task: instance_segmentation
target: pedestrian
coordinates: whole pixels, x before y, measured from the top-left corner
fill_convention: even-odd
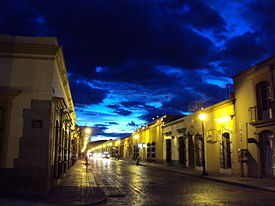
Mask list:
[[[88,156],[86,154],[85,159],[85,164],[86,166],[89,165],[88,160]]]
[[[139,157],[137,157],[136,160],[136,165],[139,165]]]

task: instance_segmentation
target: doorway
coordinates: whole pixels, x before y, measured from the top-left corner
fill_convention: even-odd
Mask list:
[[[232,167],[231,154],[231,149],[230,134],[228,133],[224,133],[222,134],[221,147],[221,159],[220,157],[221,164],[221,168],[228,169]]]
[[[196,136],[195,134],[195,150],[196,166],[197,166],[201,167],[202,165],[202,145],[203,147],[202,140],[202,136],[201,134],[197,134]]]
[[[263,131],[265,132],[261,132],[259,137],[260,143],[260,151],[261,169],[261,174],[264,176],[274,176],[273,171],[273,153],[274,137],[273,133],[269,131]]]
[[[188,166],[194,168],[195,166],[195,154],[194,145],[193,136],[190,134],[189,133],[187,137],[188,139]]]
[[[179,149],[178,147],[179,155],[179,164],[184,165],[182,166],[186,167],[186,146],[184,137],[179,137]]]
[[[167,163],[171,163],[171,139],[167,139],[166,142],[166,161]]]

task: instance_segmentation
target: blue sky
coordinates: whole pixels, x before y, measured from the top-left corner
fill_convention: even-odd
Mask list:
[[[274,14],[275,2],[271,0],[234,0],[230,1],[220,0],[120,0],[81,0],[77,1],[67,0],[51,1],[12,0],[3,2],[0,9],[0,33],[15,35],[32,36],[55,36],[63,47],[70,84],[77,114],[79,126],[87,125],[93,128],[92,140],[126,137],[134,130],[160,116],[167,114],[187,114],[193,101],[200,100],[216,102],[226,99],[226,85],[232,90],[232,82],[231,77],[254,64],[274,54],[275,42]]]

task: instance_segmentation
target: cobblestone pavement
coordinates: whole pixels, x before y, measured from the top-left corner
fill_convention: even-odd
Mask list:
[[[212,205],[216,206],[225,205],[231,206],[240,205],[275,205],[275,178],[265,178],[261,179],[255,178],[246,178],[210,173],[210,176],[202,177],[199,171],[184,168],[179,168],[157,164],[140,162],[140,165],[120,161],[101,159],[91,159],[90,164],[86,166],[84,160],[79,160],[66,174],[62,179],[60,185],[53,187],[47,196],[30,200],[31,199],[18,199],[10,198],[0,199],[0,206],[30,206],[79,205],[91,205],[96,204],[101,206],[110,205],[194,205]]]
[[[201,172],[197,170],[190,168],[180,168],[171,166],[167,166],[162,164],[149,163],[145,162],[141,162],[140,165],[145,166],[168,170],[188,175],[195,176],[214,181],[228,184],[233,185],[241,186],[243,187],[255,189],[265,191],[275,192],[275,178],[273,177],[256,178],[248,177],[241,177],[237,175],[229,175],[212,172],[208,172],[210,176],[201,176]]]
[[[92,170],[90,166],[86,166],[84,160],[78,160],[75,164],[66,174],[62,179],[60,184],[58,186],[54,186],[50,191],[48,195],[41,197],[30,197],[22,199],[14,198],[4,198],[0,199],[0,205],[9,206],[32,206],[37,205],[41,206],[56,205],[91,205],[96,204],[100,202],[105,201],[106,197],[104,192],[101,187],[98,186],[93,174]]]
[[[101,183],[98,183],[105,189],[112,188],[112,193],[105,192],[107,197],[107,201],[98,205],[100,206],[111,205],[178,205],[199,206],[203,205],[220,206],[232,206],[247,205],[251,206],[266,205],[264,206],[275,205],[275,199],[274,192],[251,187],[244,184],[232,184],[230,179],[225,182],[209,179],[210,175],[207,179],[201,177],[200,173],[187,175],[181,172],[183,169],[159,165],[150,165],[144,166],[140,165],[128,164],[126,162],[110,160],[92,160],[91,165],[96,165],[94,172],[96,179],[102,179]],[[271,181],[269,185],[273,185]]]

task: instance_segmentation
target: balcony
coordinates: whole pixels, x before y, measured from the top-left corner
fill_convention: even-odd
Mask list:
[[[275,102],[267,102],[269,103],[265,106],[267,107],[260,107],[257,105],[249,108],[249,123],[254,126],[257,127],[263,127],[273,125],[275,125]]]

